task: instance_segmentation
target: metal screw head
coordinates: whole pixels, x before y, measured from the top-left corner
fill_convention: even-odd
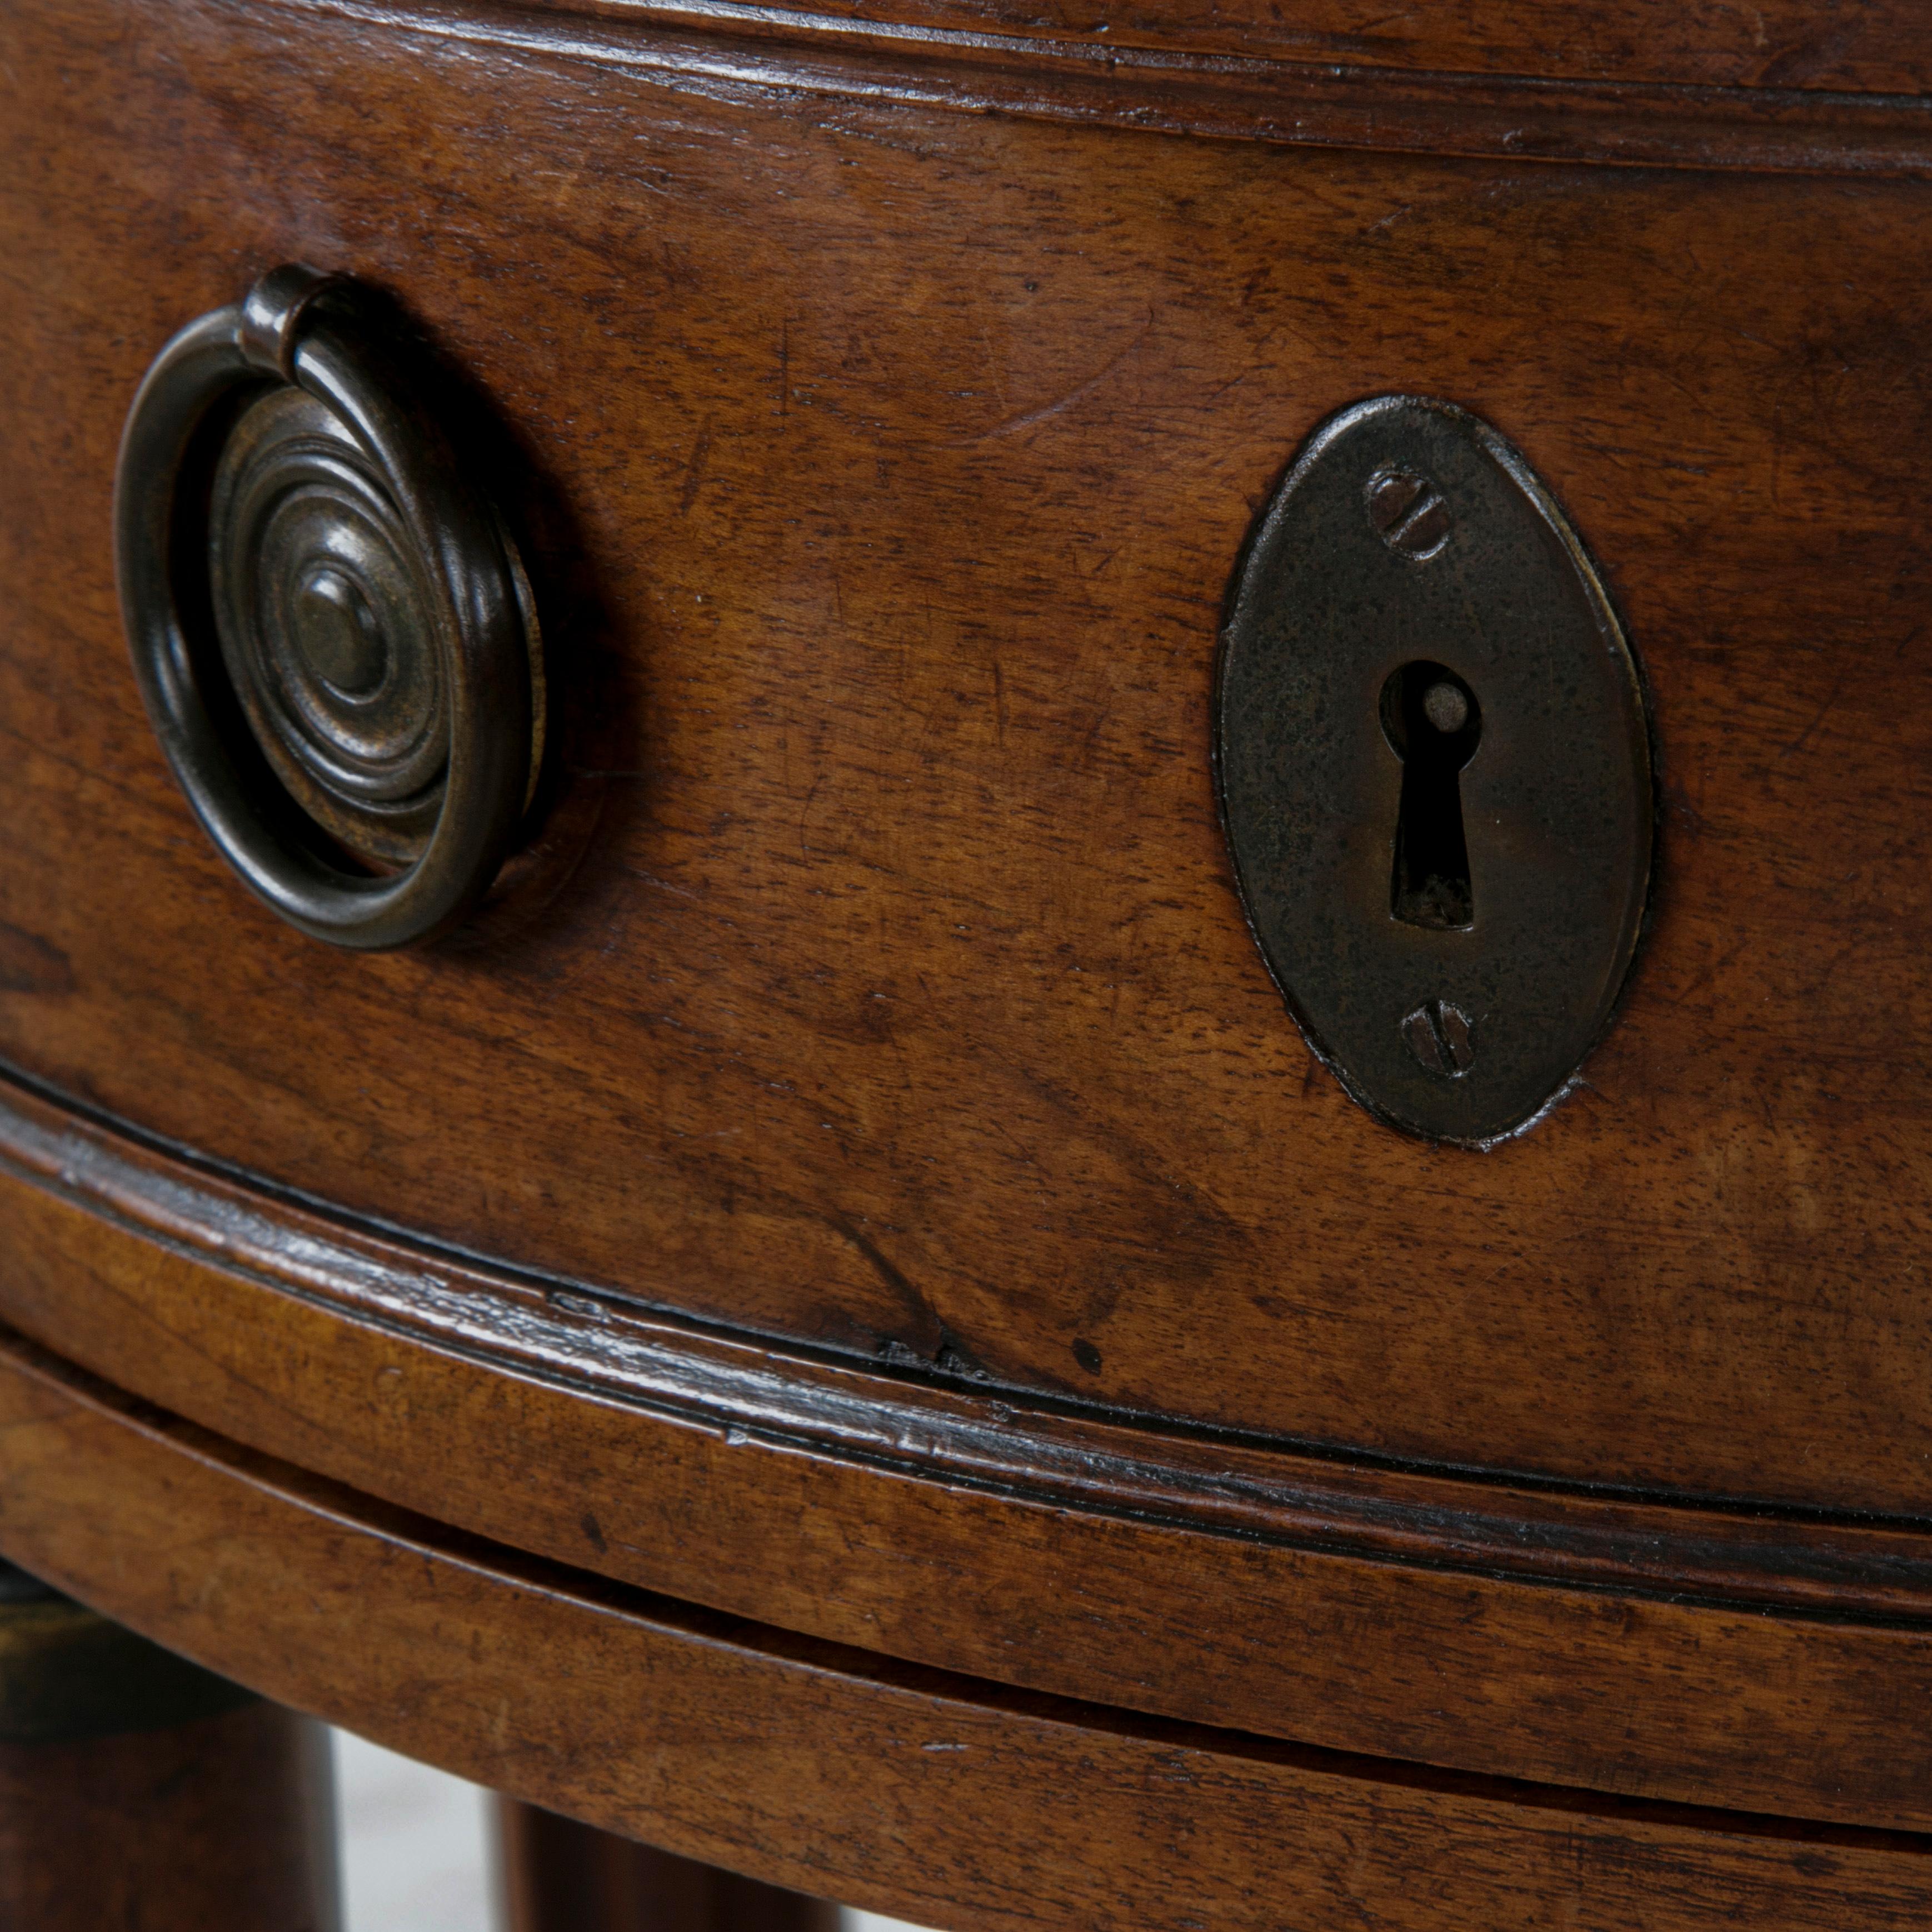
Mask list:
[[[1474,1050],[1472,1023],[1468,1016],[1453,1004],[1439,1000],[1430,1000],[1408,1014],[1400,1024],[1402,1036],[1413,1057],[1428,1071],[1452,1079],[1467,1073],[1473,1063]]]
[[[1418,472],[1383,469],[1370,478],[1365,495],[1370,522],[1391,549],[1413,561],[1424,561],[1438,554],[1448,540],[1451,520],[1447,501],[1431,480]]]

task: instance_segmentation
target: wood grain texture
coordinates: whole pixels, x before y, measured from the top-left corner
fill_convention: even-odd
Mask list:
[[[1916,1514],[1932,1443],[1923,1318],[1925,953],[1932,909],[1916,857],[1932,748],[1918,649],[1924,191],[1915,186],[1383,160],[1078,130],[873,105],[700,98],[593,60],[379,33],[310,14],[194,4],[79,13],[49,0],[8,15],[8,352],[37,380],[4,398],[6,568],[19,586],[0,673],[10,764],[0,1048],[70,1092],[344,1207],[659,1306],[853,1354],[1303,1442],[1583,1480]],[[1309,1060],[1242,926],[1212,808],[1205,707],[1220,598],[1253,506],[1302,434],[1339,400],[1400,387],[1466,400],[1525,450],[1603,560],[1651,679],[1668,806],[1654,923],[1623,1016],[1576,1097],[1531,1136],[1486,1158],[1430,1152],[1376,1127]],[[174,795],[133,698],[100,543],[115,434],[137,374],[169,328],[232,294],[262,261],[308,256],[394,286],[512,424],[561,688],[575,692],[547,846],[468,945],[418,959],[341,962],[283,932],[235,890]]]
[[[1046,1924],[1291,1932],[1349,1924],[1440,1932],[1568,1924],[1592,1932],[1686,1932],[1745,1922],[1767,1930],[1916,1924],[1932,1903],[1925,1840],[1901,1834],[1796,1828],[1738,1814],[1590,1802],[1571,1792],[1433,1779],[1398,1766],[1264,1744],[1234,1733],[1130,1723],[1096,1707],[1021,1696],[695,1612],[447,1534],[93,1389],[16,1346],[0,1354],[0,1516],[8,1549],[173,1647],[222,1659],[260,1687],[525,1798],[790,1888],[832,1895],[958,1932]]]
[[[1381,70],[1385,80],[1404,71],[1564,77],[1640,85],[1918,92],[1932,75],[1932,34],[1922,10],[1902,0],[1854,6],[1785,0],[1748,8],[1711,0],[1686,5],[1659,0],[1454,0],[1424,8],[1392,10],[1372,0],[1298,0],[1289,7],[1255,0],[1136,0],[1126,8],[1072,0],[1040,8],[1016,0],[805,0],[771,10],[717,0],[700,8],[653,0],[528,0],[532,8],[565,18],[596,15],[629,22],[681,10],[733,22],[766,10],[880,24],[1048,38],[1103,37],[1110,45],[1271,52],[1332,67],[1354,64]]]
[[[0,1282],[0,1314],[96,1372],[233,1437],[431,1516],[585,1569],[869,1650],[1134,1709],[1349,1749],[1622,1792],[1919,1828],[1932,1823],[1926,1741],[1913,1714],[1932,1689],[1932,1536],[1870,1526],[1674,1508],[1340,1464],[963,1393],[698,1330],[352,1229],[158,1157],[16,1094],[5,1119],[4,1208],[13,1251]]]
[[[991,32],[985,14],[920,9],[804,10],[690,0],[530,7],[511,0],[260,0],[388,32],[420,33],[458,47],[586,58],[678,90],[736,98],[764,88],[1062,122],[1298,145],[1610,164],[1919,176],[1932,171],[1932,116],[1917,94],[1826,92],[1809,86],[1665,84],[1528,71],[1431,71],[1271,57],[1277,38],[1253,21],[1216,28],[1204,21],[1115,34],[1110,23],[1003,20]],[[1897,54],[1912,37],[1894,31],[1887,44]]]
[[[1918,29],[1885,8],[1794,50],[1795,13],[1730,16],[1480,7],[1376,29],[1328,0],[1275,27],[1172,13],[1100,19],[359,0],[25,0],[0,15],[0,349],[30,379],[0,388],[0,711],[8,837],[0,842],[0,1316],[125,1395],[16,1347],[0,1378],[0,1544],[190,1655],[529,1800],[772,1883],[950,1925],[1878,1925],[1924,1919],[1924,1840],[1932,1814],[1921,1708],[1932,1686],[1932,1403],[1925,1297],[1932,748],[1921,496],[1932,398],[1925,102],[1832,92],[1916,86]],[[1213,804],[1208,704],[1225,592],[1256,509],[1308,430],[1344,402],[1399,390],[1464,404],[1521,448],[1598,559],[1647,673],[1665,813],[1652,926],[1620,1018],[1569,1101],[1526,1136],[1480,1157],[1405,1141],[1354,1108],[1306,1053],[1244,926]],[[557,730],[532,838],[475,925],[420,956],[346,959],[282,928],[229,878],[171,786],[129,676],[107,560],[107,492],[126,403],[169,332],[294,259],[387,290],[503,436],[479,465],[509,506],[542,599]],[[1375,42],[1330,73],[1310,50],[1345,32]]]

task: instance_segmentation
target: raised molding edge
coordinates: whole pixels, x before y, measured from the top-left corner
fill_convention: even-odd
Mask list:
[[[0,1334],[0,1538],[8,1551],[134,1629],[266,1693],[489,1786],[683,1853],[791,1887],[968,1932],[1076,1924],[1102,1932],[1272,1932],[1284,1924],[1426,1924],[1444,1932],[1567,1918],[1585,1900],[1593,1921],[1672,1932],[1922,1924],[1932,1896],[1924,1838],[1472,1779],[1029,1695],[712,1615],[449,1532],[121,1397],[17,1337]]]
[[[1002,1388],[982,1391],[922,1382],[663,1318],[572,1281],[546,1282],[356,1224],[200,1168],[11,1083],[0,1082],[0,1169],[196,1262],[487,1366],[725,1433],[940,1484],[1214,1535],[1528,1582],[1811,1616],[1932,1624],[1932,1532],[1915,1526],[1837,1520],[1771,1508],[1720,1508],[1400,1468],[1082,1414]]]
[[[944,1385],[710,1330],[352,1223],[200,1164],[26,1088],[0,1083],[0,1321],[91,1376],[260,1453],[502,1548],[867,1653],[1129,1712],[1496,1778],[1857,1826],[1932,1831],[1932,1743],[1916,1717],[1932,1690],[1932,1538],[1908,1527],[1614,1498],[1364,1464],[1071,1412],[1001,1390]],[[14,1520],[0,1497],[0,1545]]]
[[[1118,44],[1097,35],[1054,37],[856,20],[723,0],[627,0],[625,4],[530,5],[492,0],[272,0],[287,11],[528,57],[556,57],[625,69],[658,85],[727,98],[758,98],[775,90],[1084,125],[1285,145],[1560,163],[1786,172],[1918,176],[1932,172],[1932,98],[1806,89],[1622,82],[1408,70]]]

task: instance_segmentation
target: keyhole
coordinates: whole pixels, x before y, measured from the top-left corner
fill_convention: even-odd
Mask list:
[[[1404,766],[1398,816],[1394,839],[1390,901],[1392,916],[1413,926],[1440,930],[1466,929],[1474,924],[1474,902],[1460,791],[1460,772],[1475,752],[1480,733],[1480,716],[1474,695],[1463,680],[1439,663],[1419,660],[1399,668],[1385,682],[1380,703],[1383,732]]]

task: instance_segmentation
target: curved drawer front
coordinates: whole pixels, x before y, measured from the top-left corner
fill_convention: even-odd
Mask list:
[[[6,390],[6,838],[0,854],[0,1053],[33,1080],[238,1170],[514,1268],[857,1361],[1384,1457],[1911,1517],[1924,1503],[1926,1055],[1922,470],[1927,188],[1834,148],[1819,172],[1686,172],[1363,152],[1106,126],[1098,107],[969,115],[869,52],[780,87],[807,56],[752,35],[729,62],[658,27],[560,10],[385,15],[300,5],[88,10],[48,2],[11,11],[7,145]],[[1485,1153],[1431,1146],[1378,1124],[1310,1054],[1246,927],[1216,809],[1210,709],[1223,602],[1256,512],[1315,426],[1352,400],[1394,392],[1454,400],[1520,450],[1592,551],[1647,677],[1661,803],[1650,927],[1616,1022],[1574,1091],[1528,1132]],[[529,562],[547,640],[551,750],[530,839],[471,925],[424,951],[352,957],[313,944],[247,896],[199,833],[148,732],[122,641],[107,539],[117,436],[140,375],[173,328],[297,260],[391,293],[504,432],[490,479]]]

